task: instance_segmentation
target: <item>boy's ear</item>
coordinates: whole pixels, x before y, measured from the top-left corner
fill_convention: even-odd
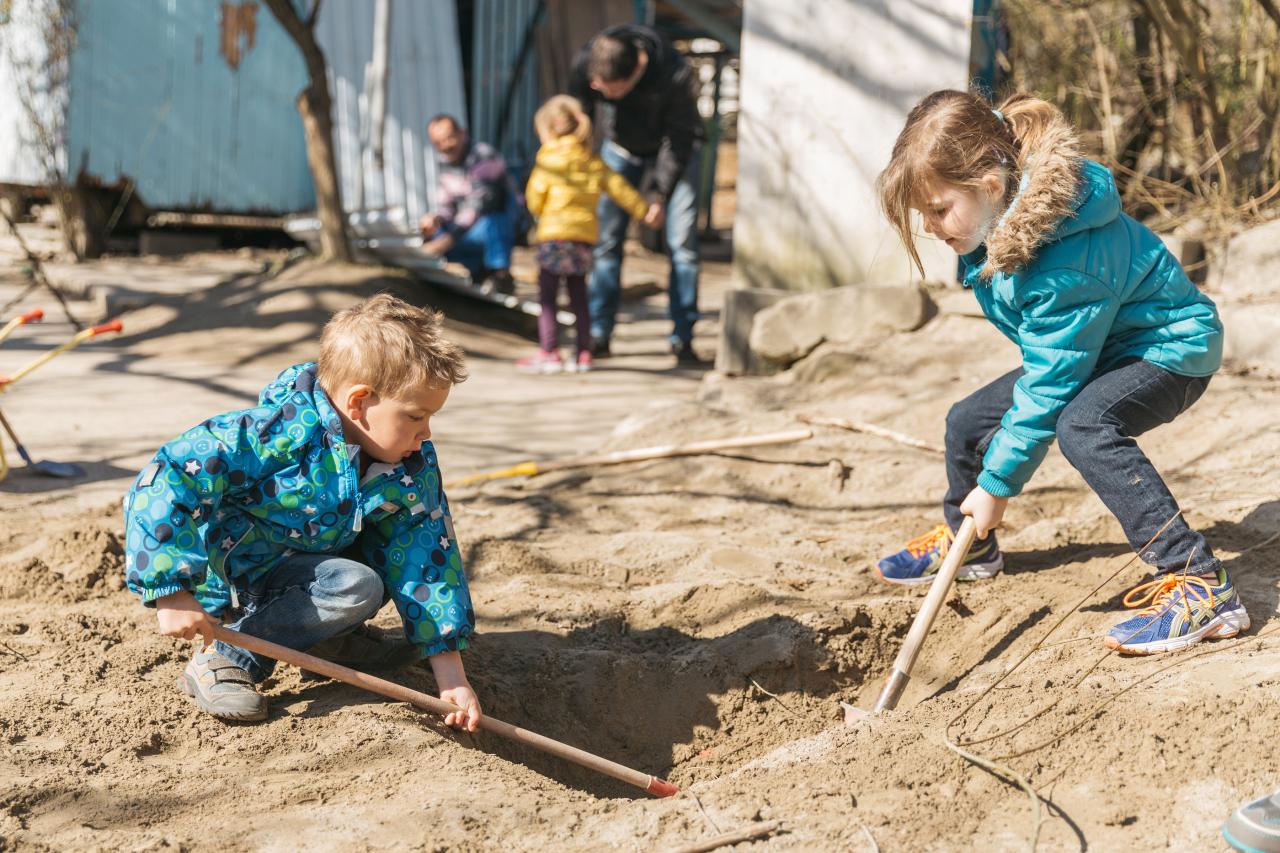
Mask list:
[[[365,416],[365,411],[368,407],[376,402],[377,395],[370,386],[363,384],[356,384],[349,387],[346,393],[346,397],[343,403],[348,417],[353,420],[363,420]]]

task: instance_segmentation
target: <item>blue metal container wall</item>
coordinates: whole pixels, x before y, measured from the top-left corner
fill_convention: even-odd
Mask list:
[[[450,0],[413,0],[391,3],[386,115],[383,141],[384,161],[380,171],[360,145],[362,123],[369,120],[365,81],[373,53],[375,4],[370,0],[325,0],[317,24],[317,36],[327,60],[334,103],[334,140],[344,206],[349,212],[390,209],[388,218],[412,229],[434,200],[436,175],[434,155],[426,137],[426,122],[436,113],[449,113],[466,122],[455,4]],[[358,203],[363,180],[363,205]]]
[[[471,80],[472,136],[497,146],[517,178],[523,179],[531,168],[538,145],[532,117],[539,105],[537,50],[530,50],[517,80],[513,78],[527,30],[539,5],[539,0],[476,0],[475,11]],[[503,122],[502,111],[509,97],[511,109]]]
[[[165,209],[206,209],[225,212],[290,212],[314,208],[314,189],[306,161],[304,133],[294,101],[306,78],[300,53],[266,8],[252,0],[243,3],[196,0],[83,0],[78,5],[78,39],[71,66],[67,153],[69,171],[113,184],[128,178],[135,182],[137,195],[150,207]],[[223,22],[230,13],[243,24],[238,28]]]

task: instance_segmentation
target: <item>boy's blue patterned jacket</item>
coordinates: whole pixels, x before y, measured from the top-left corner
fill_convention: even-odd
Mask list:
[[[357,557],[380,573],[404,623],[407,637],[426,655],[465,648],[474,629],[474,613],[432,442],[396,465],[373,462],[359,481],[359,446],[344,444],[340,417],[316,381],[316,365],[312,363],[288,368],[262,392],[257,408],[215,416],[162,447],[124,498],[127,585],[147,603],[179,590],[191,591],[205,610],[217,616],[233,604],[237,590],[266,574],[292,553],[340,553],[354,547]]]

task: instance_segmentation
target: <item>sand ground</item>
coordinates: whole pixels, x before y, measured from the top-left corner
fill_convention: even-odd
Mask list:
[[[782,820],[784,830],[754,846],[796,850],[1026,850],[1037,823],[1023,791],[960,758],[944,740],[998,736],[970,748],[1021,773],[1046,802],[1039,849],[1222,849],[1216,828],[1238,801],[1280,785],[1280,637],[1275,633],[1280,543],[1263,544],[1279,529],[1276,378],[1225,370],[1190,413],[1142,441],[1196,525],[1205,530],[1237,580],[1255,625],[1246,636],[1155,659],[1104,657],[1100,639],[1144,569],[1132,564],[1081,606],[1087,592],[1123,566],[1130,552],[1116,523],[1056,450],[1010,511],[1003,539],[1009,569],[994,580],[958,586],[940,617],[900,709],[865,725],[843,726],[840,701],[869,708],[924,593],[882,586],[868,569],[876,557],[936,523],[944,473],[937,457],[880,439],[821,428],[805,443],[496,482],[450,491],[482,632],[466,663],[487,712],[679,783],[685,793],[662,801],[492,737],[453,734],[426,715],[337,683],[306,681],[286,666],[266,685],[273,711],[263,725],[227,725],[204,715],[172,688],[189,649],[154,632],[154,617],[122,589],[118,496],[157,445],[212,412],[244,406],[282,366],[311,357],[319,327],[331,311],[384,287],[447,311],[451,333],[468,348],[472,373],[434,426],[446,478],[524,460],[789,428],[801,411],[870,421],[938,443],[949,404],[1016,363],[1017,354],[955,293],[926,327],[859,350],[832,381],[812,385],[781,378],[731,380],[675,369],[664,349],[661,295],[629,303],[616,358],[588,376],[520,377],[509,362],[530,348],[528,327],[423,288],[390,271],[299,263],[265,276],[279,254],[246,252],[161,261],[119,258],[51,271],[76,289],[109,282],[151,295],[123,317],[127,332],[60,357],[0,398],[33,456],[83,463],[88,477],[70,485],[16,469],[0,487],[0,849],[101,850],[507,850],[670,849],[763,819]],[[0,347],[0,370],[11,370],[70,332],[46,299],[50,320]],[[709,356],[726,266],[708,263],[702,348]],[[12,245],[0,238],[0,304],[22,287]],[[1067,621],[995,690],[984,693],[1064,616]],[[429,669],[415,665],[395,677],[431,690]],[[657,260],[630,260],[636,275],[662,273]],[[72,306],[91,320],[92,301]]]

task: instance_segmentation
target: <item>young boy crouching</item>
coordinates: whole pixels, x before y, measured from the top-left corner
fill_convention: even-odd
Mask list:
[[[429,419],[443,408],[452,387],[467,378],[461,348],[440,336],[440,317],[383,293],[335,315],[322,330],[320,361],[290,367],[262,391],[258,407],[214,416],[161,448],[125,497],[127,585],[157,612],[160,634],[188,639],[209,633],[220,619],[232,629],[359,668],[386,668],[419,656],[428,657],[443,699],[464,708],[445,722],[475,731],[482,713],[459,656],[474,631],[474,614],[432,443]],[[229,720],[261,720],[267,716],[267,700],[253,687],[271,674],[275,661],[219,642],[197,649],[178,683],[205,712]],[[389,598],[397,605],[408,643],[365,625]]]

